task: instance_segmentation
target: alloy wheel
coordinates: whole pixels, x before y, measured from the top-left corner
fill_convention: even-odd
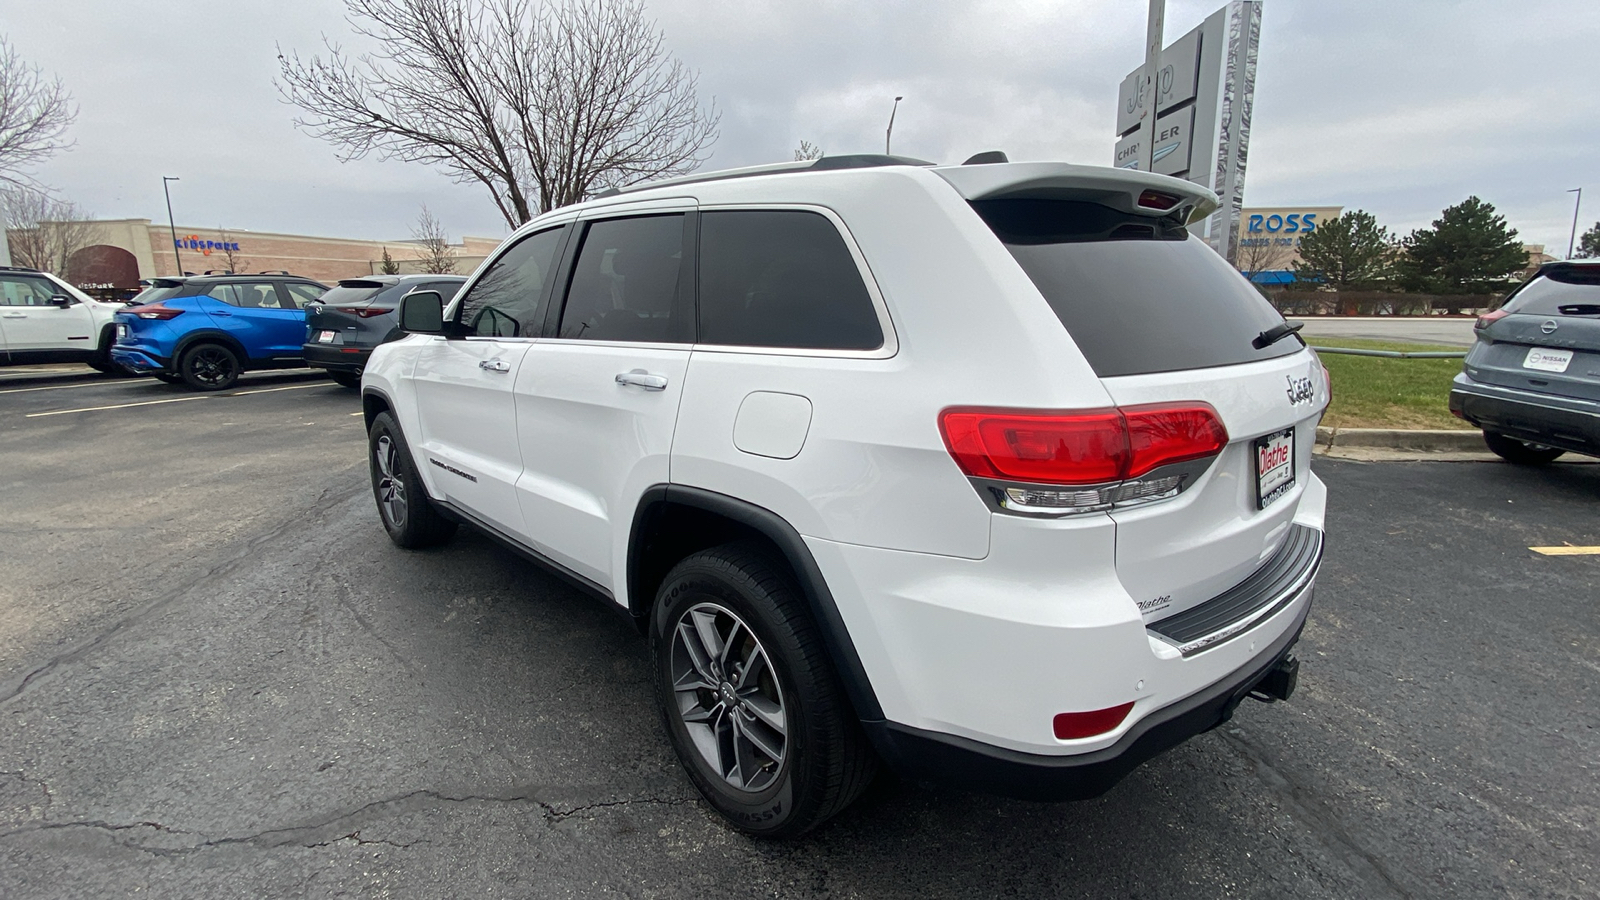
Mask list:
[[[222,349],[213,347],[204,347],[192,353],[189,360],[189,372],[194,379],[206,385],[219,385],[227,383],[234,377],[235,362],[231,355]]]
[[[374,455],[379,471],[379,478],[377,486],[378,500],[384,515],[392,527],[398,528],[403,526],[406,518],[407,504],[404,481],[399,471],[398,446],[388,434],[379,437],[374,450]]]
[[[746,623],[724,606],[704,601],[687,609],[674,625],[670,659],[677,713],[703,761],[733,788],[753,793],[769,788],[781,774],[787,753],[789,723],[782,690],[765,649]]]

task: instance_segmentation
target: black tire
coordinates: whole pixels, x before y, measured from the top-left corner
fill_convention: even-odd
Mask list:
[[[396,421],[390,413],[382,412],[375,417],[369,431],[369,466],[375,501],[384,527],[392,541],[401,548],[416,549],[434,546],[447,542],[457,532],[457,523],[444,517],[431,502],[415,468],[411,454]]]
[[[711,806],[740,831],[763,838],[792,838],[811,830],[850,805],[871,782],[878,765],[786,565],[756,545],[730,544],[693,554],[679,562],[666,577],[657,595],[650,629],[657,696],[669,737],[692,782]],[[720,663],[709,658],[706,627],[723,648]],[[782,733],[766,723],[783,722]]]
[[[133,374],[111,360],[110,351],[115,338],[114,326],[107,326],[102,331],[99,345],[93,356],[87,361],[87,365],[101,373],[122,377],[126,377]]]
[[[208,391],[218,391],[227,389],[235,384],[241,371],[241,363],[236,353],[226,346],[218,343],[202,342],[188,347],[180,356],[178,370],[184,383],[195,390]]]
[[[1485,443],[1492,452],[1509,462],[1520,465],[1538,466],[1547,464],[1564,455],[1564,450],[1528,442],[1495,432],[1484,431],[1483,435]]]
[[[360,373],[338,372],[329,371],[332,380],[339,385],[348,388],[355,389],[359,389],[361,385],[361,377]]]

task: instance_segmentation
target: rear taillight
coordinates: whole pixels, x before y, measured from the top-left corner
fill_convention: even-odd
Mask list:
[[[1139,206],[1161,210],[1171,209],[1180,201],[1180,197],[1153,190],[1147,189],[1140,194],[1137,202]]]
[[[1478,317],[1474,325],[1475,329],[1484,329],[1509,314],[1508,310],[1502,309],[1498,309],[1490,312]]]
[[[185,310],[167,307],[157,303],[136,308],[133,312],[138,318],[150,320],[170,320],[184,313]]]
[[[393,311],[393,308],[378,308],[369,307],[365,308],[342,309],[339,311],[351,313],[361,318],[369,318],[387,314]]]
[[[982,408],[951,408],[940,413],[939,426],[948,450],[966,475],[987,481],[979,489],[991,491],[1001,509],[1028,514],[1055,515],[1103,510],[1115,505],[1175,497],[1197,473],[1191,466],[1182,472],[1173,466],[1213,458],[1226,446],[1229,437],[1214,408],[1204,403],[1183,403],[1075,411],[1035,411]]]

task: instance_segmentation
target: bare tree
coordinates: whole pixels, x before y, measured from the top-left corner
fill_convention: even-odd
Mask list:
[[[78,251],[101,241],[100,227],[87,212],[72,202],[56,199],[41,189],[23,186],[0,191],[0,204],[13,262],[19,265],[51,272],[66,278],[71,257]]]
[[[302,59],[296,52],[280,56],[279,94],[304,112],[297,125],[339,147],[342,160],[376,155],[439,166],[461,183],[482,183],[512,228],[549,209],[581,201],[607,189],[692,171],[703,161],[717,135],[718,112],[698,104],[696,75],[670,54],[653,22],[646,20],[640,0],[482,0],[345,0],[350,27],[377,45],[372,52],[350,55],[325,37],[326,55]]]
[[[38,186],[24,171],[70,144],[63,136],[76,117],[77,112],[62,82],[57,78],[46,77],[38,66],[26,63],[7,40],[0,38],[0,187],[31,188]]]
[[[1260,273],[1287,269],[1293,253],[1293,248],[1277,244],[1275,238],[1262,237],[1239,240],[1234,266],[1249,279]]]
[[[801,140],[799,147],[795,150],[794,155],[795,161],[804,161],[820,159],[824,157],[824,151],[820,146],[813,144],[806,140]]]
[[[222,255],[226,263],[226,268],[231,273],[241,273],[248,265],[248,261],[236,247],[236,243],[232,239],[231,233],[219,225],[218,230],[219,239],[222,246]]]
[[[411,232],[419,247],[417,255],[422,272],[429,274],[451,274],[455,272],[456,260],[455,253],[449,242],[442,224],[424,204]]]

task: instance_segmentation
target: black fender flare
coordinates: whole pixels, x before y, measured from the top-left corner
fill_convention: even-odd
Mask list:
[[[668,484],[652,486],[643,492],[635,513],[629,537],[627,580],[630,612],[637,618],[647,619],[655,596],[644,597],[642,568],[634,564],[641,550],[641,537],[650,526],[653,513],[671,505],[684,506],[721,516],[760,534],[770,541],[785,558],[796,576],[813,619],[821,633],[824,644],[858,717],[864,723],[882,722],[884,714],[854,644],[820,568],[798,531],[784,518],[770,510],[730,496],[695,487]]]
[[[169,365],[174,372],[178,371],[179,360],[188,349],[198,343],[216,343],[226,347],[238,356],[242,372],[250,369],[252,360],[241,343],[233,336],[224,331],[208,329],[188,333],[180,338],[174,348]]]

